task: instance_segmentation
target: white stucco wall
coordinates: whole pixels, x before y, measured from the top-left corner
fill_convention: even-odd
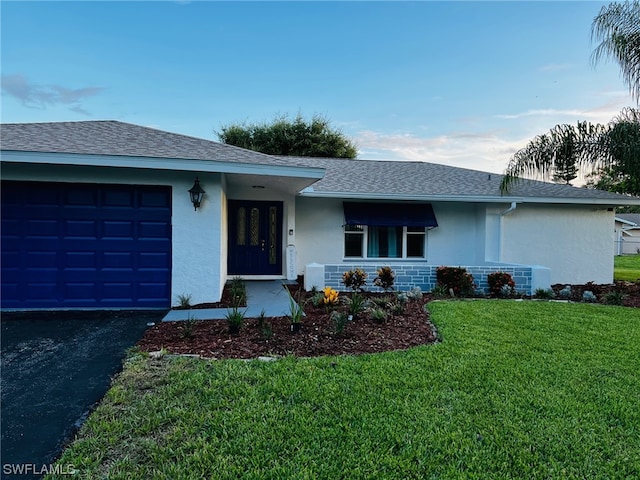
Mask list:
[[[431,203],[439,226],[427,232],[427,258],[423,262],[434,265],[450,264],[461,265],[484,265],[485,245],[484,225],[485,221],[485,207],[471,204],[453,203]],[[296,221],[297,229],[296,242],[298,254],[298,273],[303,274],[305,265],[310,263],[331,264],[340,263],[344,261],[343,201],[339,199],[326,199],[299,197],[296,203]],[[411,264],[422,260],[410,259]],[[372,259],[368,262],[379,263],[379,260]],[[353,263],[353,258],[346,261]]]
[[[499,215],[510,207],[509,203],[494,205],[446,202],[438,203],[432,203],[439,226],[427,233],[427,258],[425,263],[431,265],[484,265],[488,262],[530,265],[537,265],[551,269],[550,283],[611,283],[613,278],[613,213],[602,207],[580,206],[518,204],[515,210],[502,217]],[[299,197],[296,206],[298,272],[303,275],[305,264],[338,264],[344,261],[343,213],[342,200]]]
[[[198,174],[206,194],[201,207],[196,212],[190,201],[188,191],[193,185],[196,173],[113,168],[29,165],[3,163],[2,179],[10,180],[86,183],[157,185],[170,186],[172,190],[172,254],[171,305],[177,304],[177,296],[183,294],[191,295],[191,304],[219,301],[224,283],[226,270],[226,253],[222,263],[221,259],[225,234],[225,222],[221,215],[224,196],[219,174]]]
[[[613,230],[614,212],[601,207],[584,206],[524,205],[520,204],[514,211],[503,217],[502,246],[502,261],[524,264],[541,265],[551,267],[551,283],[586,283],[590,281],[598,283],[611,283],[613,279],[613,265],[614,235]]]
[[[183,294],[191,295],[191,304],[219,301],[226,277],[226,255],[223,267],[221,254],[223,247],[224,226],[222,217],[224,196],[219,174],[207,174],[199,176],[201,185],[206,193],[200,208],[195,210],[189,199],[188,190],[193,184],[193,174],[175,173],[172,177],[173,184],[172,251],[172,303],[176,303],[177,296]]]

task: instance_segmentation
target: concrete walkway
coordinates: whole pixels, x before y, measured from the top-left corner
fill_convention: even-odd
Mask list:
[[[247,307],[239,309],[245,312],[245,318],[251,318],[258,317],[263,310],[267,317],[286,316],[290,311],[289,295],[287,289],[284,288],[282,280],[269,280],[265,281],[245,281],[247,296]],[[190,319],[199,320],[207,320],[224,319],[229,309],[225,308],[220,308],[216,309],[204,309],[170,310],[162,321],[182,321]]]

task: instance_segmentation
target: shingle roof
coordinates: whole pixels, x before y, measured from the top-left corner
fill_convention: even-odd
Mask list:
[[[314,158],[286,157],[297,164],[326,168],[325,176],[311,186],[314,193],[347,193],[373,196],[391,194],[410,197],[423,196],[444,196],[497,197],[501,196],[500,187],[503,175],[438,164],[422,162]],[[538,181],[525,180],[514,185],[508,196],[515,197],[613,200],[611,202],[624,204],[630,197],[599,190],[589,189]],[[631,196],[638,204],[639,198]]]
[[[634,223],[636,226],[640,226],[640,214],[628,214],[620,213],[615,215],[617,217],[627,221]]]
[[[284,161],[276,157],[216,142],[117,121],[80,121],[78,122],[31,123],[9,123],[0,125],[0,149],[5,150],[31,152],[43,152],[117,156],[168,158],[202,160],[210,160],[267,165],[292,166],[292,162]]]
[[[138,157],[219,161],[282,167],[317,167],[326,169],[325,176],[311,186],[314,192],[328,195],[395,196],[399,198],[422,197],[500,197],[500,186],[502,175],[432,163],[420,162],[273,156],[207,140],[116,121],[83,121],[73,122],[0,124],[0,149],[12,151]],[[612,204],[640,204],[640,198],[624,196],[602,191],[536,181],[522,181],[512,188],[509,197],[522,197],[546,199],[555,198],[580,201],[597,200],[601,203],[610,200]]]

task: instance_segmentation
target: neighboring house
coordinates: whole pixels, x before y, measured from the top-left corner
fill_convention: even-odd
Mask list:
[[[640,214],[617,214],[615,218],[615,248],[614,250],[616,255],[635,254],[640,253]]]
[[[307,272],[308,283],[340,287],[341,273],[356,266],[368,270],[372,282],[376,268],[388,264],[395,270],[398,289],[434,287],[436,268],[441,265],[465,266],[473,273],[479,288],[486,288],[486,274],[500,270],[513,273],[518,289],[528,293],[555,283],[611,282],[613,278],[612,226],[615,206],[640,204],[640,198],[527,180],[515,186],[509,195],[500,196],[501,175],[421,162],[299,158],[270,156],[210,141],[114,121],[90,121],[34,124],[5,124],[1,126],[2,196],[2,308],[166,308],[177,302],[178,295],[191,295],[192,304],[218,301],[227,279],[239,275],[247,279],[294,278]],[[197,178],[206,194],[196,210],[188,194]]]

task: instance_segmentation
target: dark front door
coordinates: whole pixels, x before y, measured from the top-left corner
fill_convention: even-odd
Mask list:
[[[228,275],[282,275],[282,202],[248,201],[229,201],[229,211],[228,220],[229,224]]]

